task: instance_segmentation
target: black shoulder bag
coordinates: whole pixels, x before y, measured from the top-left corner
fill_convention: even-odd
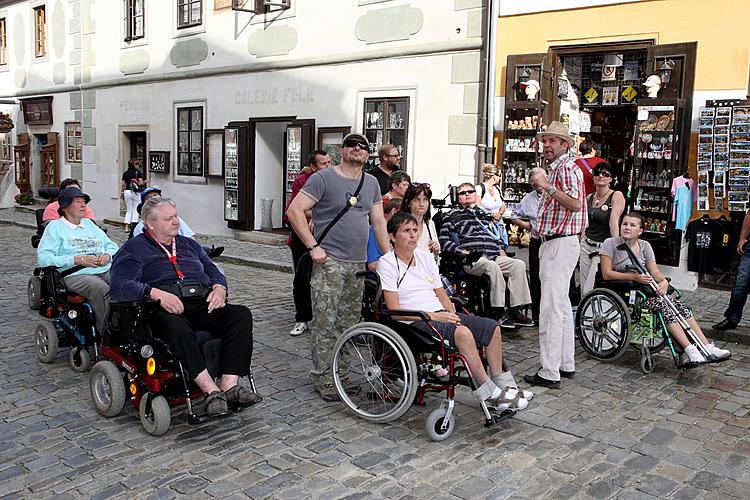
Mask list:
[[[310,251],[309,251],[302,255],[298,262],[295,272],[295,280],[304,280],[309,283],[313,268],[313,262],[310,256]],[[332,228],[346,213],[353,205],[349,201],[344,208],[339,212],[323,231],[317,239],[317,243],[319,246],[325,237]],[[358,199],[365,177],[365,172],[363,171],[358,185],[351,199]]]

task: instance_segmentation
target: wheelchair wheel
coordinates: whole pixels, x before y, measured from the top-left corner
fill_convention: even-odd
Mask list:
[[[109,361],[100,361],[94,365],[90,375],[90,391],[92,399],[98,412],[105,417],[113,417],[121,413],[126,400],[126,391],[124,381],[122,375],[115,365]]]
[[[38,276],[33,276],[29,278],[27,286],[27,292],[29,307],[33,310],[39,310],[41,303],[41,289],[42,285],[41,280]]]
[[[443,424],[447,410],[441,407],[430,413],[425,423],[425,431],[432,441],[442,441],[448,438],[453,432],[455,428],[455,419],[454,415],[450,415],[446,429],[442,429]]]
[[[142,396],[139,407],[139,414],[141,422],[145,430],[150,434],[155,436],[159,436],[165,433],[169,428],[171,421],[171,411],[167,399],[160,395],[155,397],[152,393],[147,393]],[[148,398],[151,398],[151,407],[149,412],[146,411]]]
[[[70,350],[69,357],[69,361],[70,365],[74,372],[81,373],[86,372],[90,368],[91,360],[90,354],[85,347],[79,349],[75,347]]]
[[[332,367],[334,385],[342,402],[358,416],[368,421],[379,423],[392,421],[404,414],[410,407],[415,397],[417,389],[417,368],[415,360],[408,346],[398,334],[386,326],[375,323],[365,322],[351,327],[340,337],[334,348]]]
[[[35,349],[37,357],[41,362],[50,363],[55,359],[58,351],[58,339],[56,331],[51,333],[47,325],[43,323],[39,323],[36,327],[34,333]]]
[[[579,341],[584,349],[592,356],[597,359],[608,362],[618,360],[625,352],[630,342],[631,332],[630,316],[627,307],[622,299],[614,292],[607,289],[597,288],[588,293],[581,301],[578,307],[576,317],[576,333]]]

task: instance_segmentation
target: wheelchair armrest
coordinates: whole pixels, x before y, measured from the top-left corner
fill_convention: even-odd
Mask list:
[[[412,310],[398,309],[391,309],[387,310],[380,311],[380,315],[390,319],[394,316],[410,316],[417,317],[424,321],[430,321],[429,317],[427,313],[423,311]]]
[[[111,312],[123,312],[146,313],[151,312],[161,305],[159,300],[143,299],[142,300],[126,302],[110,301],[109,306]]]
[[[467,298],[462,296],[457,296],[455,295],[450,297],[451,302],[452,302],[457,305],[459,305],[465,308],[469,306],[469,302]]]

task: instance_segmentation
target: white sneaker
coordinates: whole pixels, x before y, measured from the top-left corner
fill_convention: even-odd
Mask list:
[[[289,332],[291,336],[295,337],[300,335],[306,331],[307,329],[308,331],[308,326],[306,322],[297,322],[290,332]]]
[[[685,353],[690,363],[705,363],[706,359],[703,355],[697,348],[695,345],[691,344],[685,348]]]
[[[722,361],[727,359],[731,357],[731,352],[727,350],[716,347],[714,343],[712,342],[704,346],[710,356],[713,358],[712,361]]]

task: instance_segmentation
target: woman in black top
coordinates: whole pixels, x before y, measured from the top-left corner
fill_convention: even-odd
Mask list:
[[[128,169],[123,173],[121,181],[122,195],[126,205],[126,212],[124,220],[125,224],[125,230],[131,234],[131,226],[134,227],[138,222],[139,218],[137,207],[140,201],[140,192],[145,185],[142,173],[138,169],[138,160],[128,160]]]
[[[587,197],[586,204],[589,224],[585,231],[580,247],[580,255],[579,259],[581,296],[593,289],[594,280],[599,263],[599,248],[605,239],[619,236],[619,222],[625,208],[625,199],[622,193],[611,188],[612,171],[608,163],[600,163],[592,171],[594,181],[595,191]]]

